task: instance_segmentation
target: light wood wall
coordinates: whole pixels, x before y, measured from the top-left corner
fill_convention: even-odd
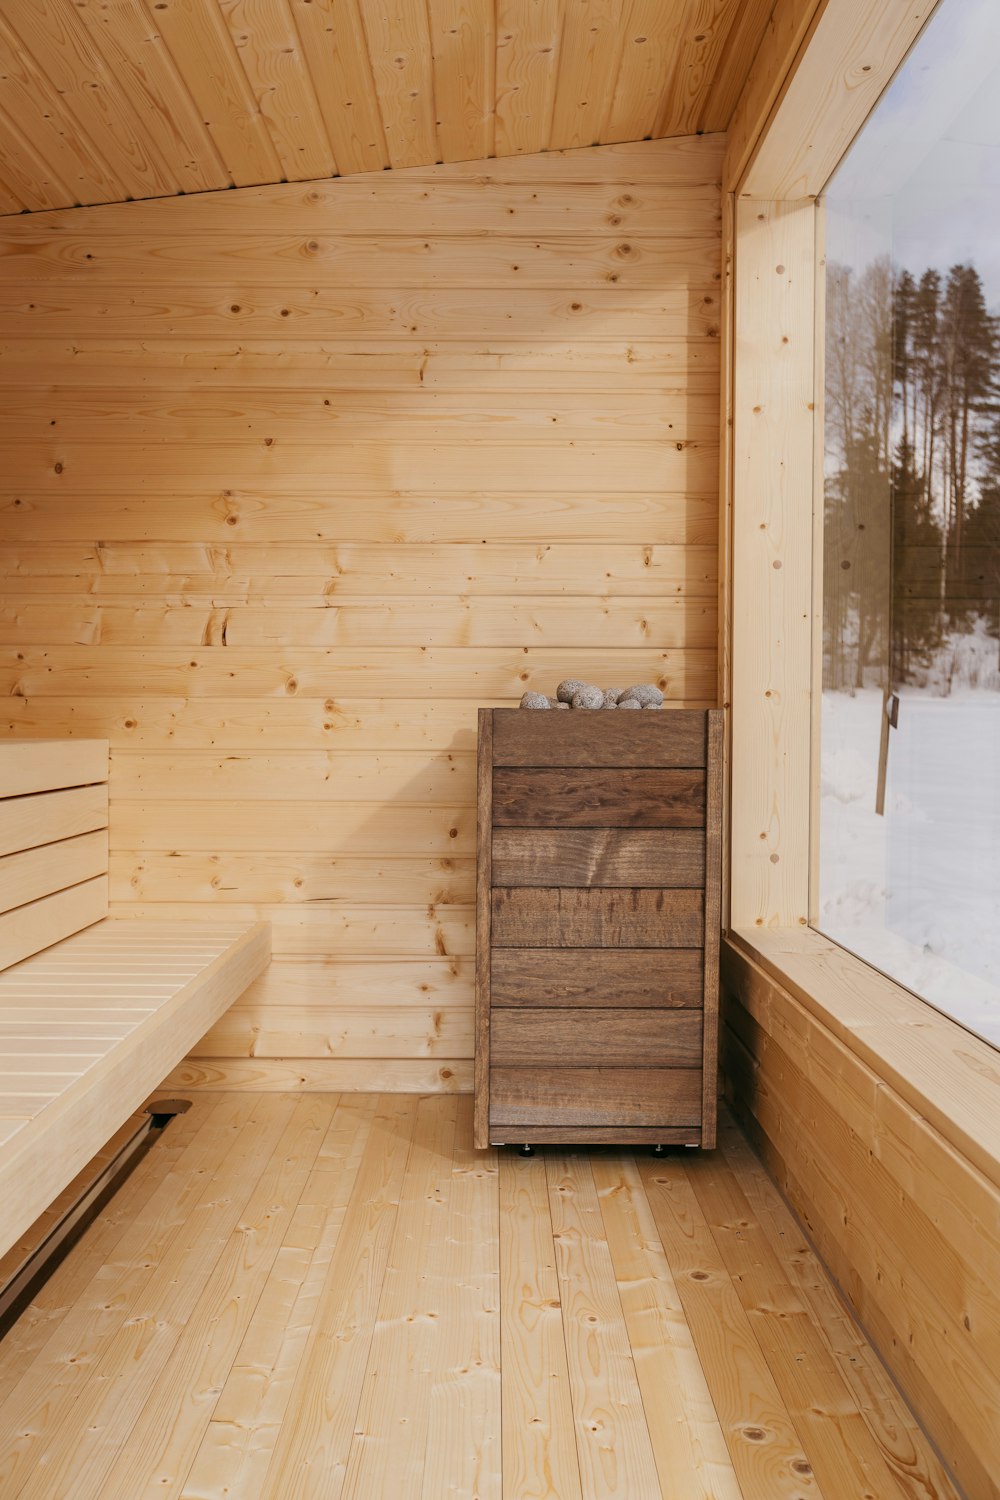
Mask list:
[[[113,912],[270,918],[276,959],[269,973],[201,1044],[182,1081],[314,1087],[466,1087],[471,1086],[475,710],[579,674],[609,684],[665,680],[671,701],[698,707],[715,702],[721,137],[705,137],[54,213],[6,222],[0,260],[0,418],[5,456],[0,517],[7,573],[1,619],[8,734],[108,736],[112,744],[111,869]]]
[[[997,1318],[996,1276],[1000,1260],[1000,1182],[997,1178],[995,1052],[884,979],[879,993],[867,994],[857,981],[855,960],[830,942],[819,952],[818,934],[790,931],[772,934],[769,958],[749,957],[753,935],[724,945],[723,1049],[729,1096],[742,1123],[965,1493],[979,1500],[1000,1498],[1000,1325]],[[908,1080],[916,1069],[937,1075],[933,1095],[914,1091]],[[964,1096],[956,1100],[950,1082],[955,1072],[964,1074]],[[901,1474],[908,1471],[906,1444],[897,1451]]]

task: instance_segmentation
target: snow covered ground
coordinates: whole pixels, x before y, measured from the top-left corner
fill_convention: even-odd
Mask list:
[[[882,700],[880,692],[824,693],[822,707],[819,929],[1000,1047],[1000,693],[979,689],[943,698],[915,691],[902,696],[898,728],[890,736],[885,817],[874,813]]]

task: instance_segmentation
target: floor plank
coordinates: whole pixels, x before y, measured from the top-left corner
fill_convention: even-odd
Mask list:
[[[270,1500],[339,1500],[343,1487],[395,1224],[408,1160],[417,1105],[416,1096],[385,1096],[372,1126],[361,1167],[289,1400],[288,1419],[282,1424],[261,1493]]]
[[[811,1309],[855,1402],[903,1493],[914,1500],[938,1500],[952,1493],[952,1484],[938,1456],[929,1443],[886,1370],[873,1351],[807,1241],[800,1225],[747,1141],[729,1117],[720,1120],[720,1141],[727,1159],[788,1278],[797,1286]]]
[[[712,1398],[634,1159],[627,1153],[595,1154],[592,1167],[649,1430],[661,1488],[673,1500],[742,1500]]]
[[[635,1495],[657,1497],[660,1488],[641,1396],[588,1155],[567,1153],[547,1160],[550,1202],[563,1313],[563,1323],[584,1500],[626,1500]]]
[[[520,1159],[504,1150],[499,1163],[500,1249],[502,1466],[505,1497],[523,1496],[525,1500],[582,1500],[555,1254],[544,1158]]]
[[[661,1242],[668,1257],[745,1500],[803,1500],[807,1481],[809,1500],[842,1500],[837,1494],[822,1496],[792,1416],[782,1398],[687,1176],[683,1159],[644,1162],[640,1170]]]
[[[278,1432],[287,1412],[293,1383],[316,1317],[317,1308],[356,1182],[378,1101],[376,1096],[349,1095],[341,1097],[329,1130],[286,1235],[184,1487],[181,1500],[221,1500],[236,1495],[248,1500],[261,1494]]]
[[[658,1160],[625,1150],[473,1151],[470,1098],[448,1093],[422,1096],[266,1092],[195,1097],[96,1219],[0,1345],[0,1492],[5,1500],[396,1500],[875,1500],[958,1500],[957,1491],[743,1136],[725,1121],[718,1153],[673,1152]]]

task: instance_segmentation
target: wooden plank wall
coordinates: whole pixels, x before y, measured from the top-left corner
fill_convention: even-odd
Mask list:
[[[6,573],[1,620],[7,734],[108,736],[112,745],[112,912],[199,918],[210,905],[273,922],[272,970],[200,1045],[184,1083],[386,1089],[471,1087],[476,704],[511,705],[526,687],[553,690],[561,675],[664,681],[671,701],[701,707],[715,702],[721,137],[704,137],[34,215],[5,222],[0,259],[0,418],[5,454],[0,511]]]
[[[875,1000],[860,993],[851,976],[858,962],[831,944],[819,955],[812,935],[791,931],[775,939],[775,959],[796,979],[784,985],[736,941],[723,943],[724,1004],[723,1051],[727,1095],[763,1159],[804,1223],[814,1244],[967,1496],[1000,1500],[1000,1325],[997,1318],[996,1277],[1000,1254],[1000,1191],[995,1154],[958,1139],[951,1119],[932,1118],[928,1100],[909,1095],[903,1064],[938,1047],[943,1069],[958,1061],[967,1075],[966,1114],[978,1112],[983,1143],[996,1134],[991,1108],[997,1079],[989,1047],[972,1037],[956,1042],[957,1028],[914,999],[893,1000],[891,982]],[[826,992],[828,1025],[812,996]],[[902,1067],[896,1075],[881,1060],[887,1054]],[[837,1026],[834,1011],[850,1023]]]

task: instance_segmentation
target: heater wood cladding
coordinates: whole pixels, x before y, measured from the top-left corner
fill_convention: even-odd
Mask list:
[[[484,709],[479,710],[476,990],[476,1146],[500,1141],[715,1145],[721,820],[722,711],[673,710],[636,717],[599,713],[552,714]]]

